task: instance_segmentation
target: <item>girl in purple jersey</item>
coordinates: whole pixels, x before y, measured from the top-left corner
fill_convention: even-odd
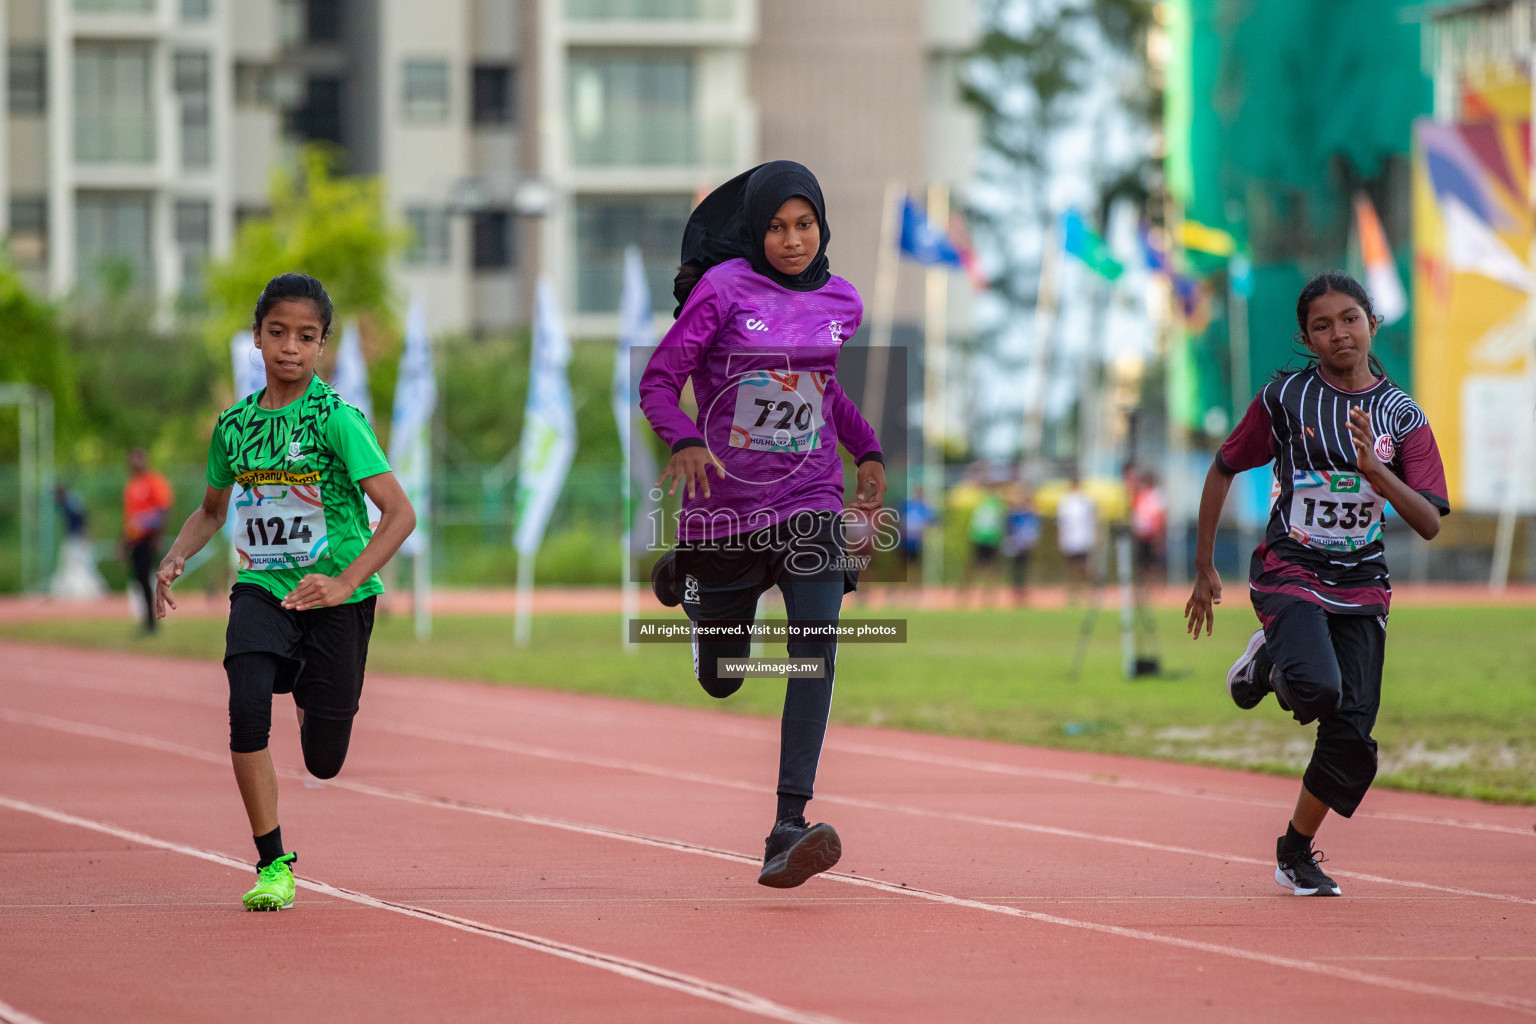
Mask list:
[[[805,819],[830,710],[837,645],[832,628],[852,579],[842,528],[844,469],[836,448],[840,441],[858,463],[856,509],[878,511],[886,490],[882,451],[873,431],[835,379],[838,352],[862,319],[862,301],[852,285],[830,273],[825,250],[830,237],[821,190],[811,171],[792,161],[774,161],[745,172],[709,195],[689,217],[675,292],[680,304],[675,323],[654,353],[639,383],[641,409],[673,455],[657,486],[684,487],[677,547],[659,561],[652,580],[664,605],[681,604],[694,624],[695,675],[708,694],[721,699],[739,690],[743,678],[719,675],[720,660],[747,658],[751,644],[746,630],[762,592],[778,585],[791,623],[814,635],[787,643],[791,659],[821,659],[822,672],[788,678],[782,722],[776,822],[767,838],[760,884],[783,888],[794,887],[838,862],[842,845],[832,825],[809,825]],[[699,413],[695,421],[679,410],[679,399],[690,377]]]
[[[1369,350],[1378,325],[1365,290],[1350,276],[1323,273],[1307,284],[1296,303],[1300,339],[1317,359],[1301,371],[1277,375],[1259,394],[1214,459],[1201,498],[1196,556],[1197,578],[1186,611],[1191,636],[1212,632],[1213,605],[1221,601],[1222,587],[1212,561],[1216,526],[1234,474],[1274,461],[1277,490],[1265,538],[1252,555],[1249,591],[1261,625],[1227,675],[1228,692],[1239,708],[1252,709],[1271,691],[1300,724],[1318,721],[1315,746],[1291,821],[1277,843],[1276,882],[1298,895],[1340,896],[1340,887],[1317,866],[1323,857],[1311,844],[1329,809],[1350,818],[1377,773],[1377,745],[1371,735],[1379,706],[1390,586],[1380,524],[1387,503],[1422,537],[1432,540],[1449,508],[1443,467],[1432,431],[1419,407],[1387,378]]]

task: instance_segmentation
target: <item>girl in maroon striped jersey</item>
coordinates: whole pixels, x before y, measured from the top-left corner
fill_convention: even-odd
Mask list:
[[[1277,844],[1276,882],[1299,895],[1340,895],[1339,886],[1321,870],[1311,841],[1330,809],[1350,818],[1377,773],[1377,746],[1371,735],[1379,705],[1390,587],[1382,540],[1382,518],[1387,504],[1421,537],[1433,539],[1448,508],[1444,471],[1432,431],[1419,407],[1389,380],[1369,350],[1378,325],[1365,289],[1346,274],[1322,274],[1307,283],[1297,302],[1298,338],[1316,359],[1302,370],[1279,374],[1259,391],[1243,419],[1221,447],[1207,476],[1200,504],[1194,591],[1186,607],[1188,631],[1209,635],[1223,588],[1212,562],[1216,526],[1234,474],[1273,462],[1277,491],[1265,537],[1253,554],[1250,567],[1250,595],[1261,625],[1227,675],[1228,692],[1239,708],[1252,709],[1269,693],[1301,724],[1318,721],[1316,742],[1291,822]]]

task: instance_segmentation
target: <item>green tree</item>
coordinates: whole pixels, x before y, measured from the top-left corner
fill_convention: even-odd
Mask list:
[[[268,214],[243,221],[229,259],[211,264],[207,277],[207,329],[211,348],[226,360],[229,340],[236,331],[249,330],[255,302],[266,282],[280,273],[296,271],[312,275],[324,284],[334,303],[338,327],[342,319],[357,318],[364,324],[364,344],[369,349],[370,383],[376,408],[388,410],[397,374],[400,346],[389,268],[390,257],[405,246],[406,230],[391,224],[386,212],[382,182],[373,177],[338,177],[336,152],[319,145],[302,149],[295,167],[273,173]]]
[[[57,420],[61,431],[74,424],[77,412],[75,400],[75,371],[55,307],[31,294],[18,271],[0,257],[0,339],[0,381],[29,383],[53,395]]]

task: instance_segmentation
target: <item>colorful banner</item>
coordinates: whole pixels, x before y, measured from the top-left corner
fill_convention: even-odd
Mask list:
[[[517,481],[515,547],[523,559],[530,559],[536,554],[574,454],[576,438],[573,404],[567,374],[571,351],[552,283],[547,277],[541,277],[537,285],[531,371],[520,448],[520,461]]]
[[[1433,426],[1446,467],[1452,507],[1491,514],[1502,509],[1509,487],[1524,481],[1518,503],[1523,511],[1536,511],[1536,475],[1516,463],[1536,402],[1530,375],[1531,333],[1536,324],[1532,309],[1532,215],[1526,185],[1530,178],[1528,121],[1507,118],[1475,123],[1419,122],[1413,168],[1414,238],[1414,337],[1415,397]]]
[[[1355,197],[1356,230],[1366,279],[1365,283],[1373,305],[1373,310],[1385,325],[1395,323],[1408,313],[1408,298],[1397,269],[1386,234],[1374,206],[1368,196],[1362,192]]]
[[[625,498],[624,521],[627,532],[635,519],[634,508],[647,509],[652,504],[647,496],[636,502],[633,495],[648,495],[659,474],[651,448],[645,443],[633,444],[632,421],[639,407],[638,380],[632,372],[635,349],[645,351],[654,345],[650,292],[639,247],[632,245],[625,250],[624,272],[620,306],[620,326],[616,349],[611,395],[611,403],[624,460]]]
[[[417,526],[399,549],[401,554],[417,556],[429,551],[432,478],[432,422],[436,405],[437,391],[424,302],[418,297],[412,297],[406,318],[404,344],[396,387],[390,437],[389,462],[416,514]]]
[[[1069,210],[1061,216],[1061,228],[1064,251],[1082,261],[1087,267],[1107,280],[1114,281],[1120,277],[1124,269],[1121,263],[1114,259],[1102,237],[1092,230],[1082,216],[1076,210]]]

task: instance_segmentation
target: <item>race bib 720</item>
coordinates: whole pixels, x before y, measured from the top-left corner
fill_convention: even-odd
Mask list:
[[[829,375],[824,373],[773,371],[765,370],[746,374],[739,379],[729,442],[731,447],[758,451],[799,453],[820,448],[824,421],[822,417],[823,398]]]

